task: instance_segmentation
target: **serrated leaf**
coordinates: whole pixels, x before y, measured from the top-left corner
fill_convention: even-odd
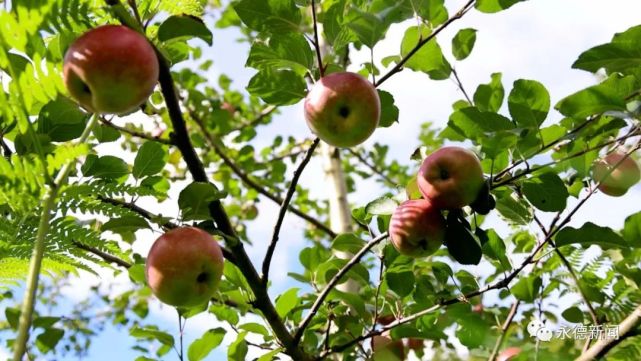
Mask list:
[[[626,98],[636,90],[636,79],[632,76],[623,77],[617,74],[614,74],[600,84],[586,88],[563,99],[556,104],[555,108],[564,115],[578,119],[583,119],[591,115],[609,111],[626,111]]]
[[[434,38],[424,45],[405,63],[405,67],[417,71],[426,73],[431,79],[438,80],[448,79],[451,72],[451,66],[447,61],[443,55],[440,47]],[[422,39],[430,35],[430,30],[423,26],[419,31],[419,27],[414,26],[408,28],[405,32],[401,45],[401,55],[406,56],[419,42]]]
[[[215,329],[211,329],[207,331],[198,339],[194,340],[190,346],[189,346],[187,355],[189,361],[199,361],[205,359],[211,352],[214,349],[220,345],[226,333],[226,331],[222,328],[217,328]]]
[[[223,198],[225,194],[217,189],[212,183],[193,182],[182,190],[179,195],[178,204],[183,214],[183,220],[197,220],[210,219],[209,204],[213,201]]]
[[[523,183],[523,193],[530,203],[540,210],[548,212],[554,212],[563,211],[566,206],[567,199],[569,195],[565,184],[557,174],[552,172],[548,172],[529,179]]]
[[[532,80],[519,79],[514,82],[513,88],[508,97],[508,107],[513,120],[520,126],[524,128],[530,127],[537,128],[543,123],[547,116],[550,106],[550,97],[546,88],[539,82]]]
[[[504,97],[504,89],[501,81],[502,77],[502,73],[493,73],[491,76],[491,81],[487,84],[480,84],[476,90],[473,97],[475,106],[481,111],[486,111],[497,112],[501,107]]]
[[[608,73],[620,72],[624,74],[637,73],[641,67],[641,26],[635,26],[621,33],[616,34],[611,42],[594,47],[582,53],[577,60],[573,63],[572,68],[595,72],[602,68],[606,69]]]
[[[158,29],[158,38],[161,42],[165,42],[176,39],[185,38],[183,39],[199,38],[205,41],[210,47],[212,44],[213,36],[211,32],[200,18],[186,15],[174,15],[171,16],[161,23]]]
[[[614,232],[611,228],[599,226],[591,222],[587,222],[577,229],[569,226],[562,229],[556,234],[555,239],[557,247],[572,244],[579,244],[587,246],[594,244],[596,244],[608,247],[629,247],[626,241],[618,234]]]
[[[476,39],[476,30],[469,28],[459,30],[455,36],[452,40],[452,52],[454,56],[457,60],[462,60],[468,57],[472,50],[474,46]]]
[[[288,105],[296,103],[305,97],[306,93],[306,84],[303,78],[295,72],[287,70],[276,71],[267,69],[263,69],[253,76],[248,85],[247,89],[251,94],[259,97],[267,103],[274,105]]]
[[[147,141],[138,150],[134,163],[132,171],[132,175],[137,179],[153,175],[161,171],[166,164],[167,154],[166,150],[159,143],[152,141]]]

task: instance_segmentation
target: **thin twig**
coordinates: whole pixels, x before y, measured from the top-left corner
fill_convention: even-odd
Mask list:
[[[100,117],[100,122],[104,125],[135,137],[148,140],[157,142],[168,145],[172,145],[173,144],[171,140],[166,138],[156,137],[149,134],[117,125],[101,116]]]
[[[74,240],[71,242],[77,247],[93,254],[99,257],[108,263],[113,263],[124,268],[131,268],[132,264],[124,260],[112,255],[102,251],[94,247],[83,244]]]
[[[388,237],[387,231],[379,236],[371,240],[356,253],[334,276],[321,292],[310,309],[309,312],[305,318],[299,325],[294,336],[294,342],[299,343],[304,331],[314,317],[328,295],[341,280],[344,275],[354,266],[359,263],[361,258],[373,247]]]
[[[275,111],[278,107],[273,105],[270,105],[261,110],[258,115],[251,120],[247,122],[245,122],[239,125],[231,130],[230,133],[236,131],[240,131],[246,128],[250,127],[254,127],[260,123],[263,119]]]
[[[494,361],[496,358],[500,350],[506,334],[508,329],[512,322],[515,316],[520,305],[520,300],[516,300],[512,305],[506,319],[501,327],[501,332],[496,342],[493,351],[487,361]]]
[[[461,81],[455,68],[453,66],[451,69],[455,79],[456,84],[463,94],[465,98],[470,105],[474,105],[474,103],[470,97],[468,95]]]
[[[281,205],[276,223],[274,229],[271,241],[266,252],[262,267],[262,280],[264,285],[266,286],[268,282],[270,265],[279,237],[282,225],[288,208],[297,186],[299,179],[308,163],[311,159],[321,139],[315,138],[307,152],[303,160],[295,171],[291,182],[285,197]]]
[[[396,65],[376,82],[374,86],[378,87],[389,78],[396,73],[400,72],[407,61],[426,44],[435,37],[452,23],[456,20],[460,19],[464,15],[471,9],[473,4],[474,4],[475,0],[469,0],[458,12],[442,24],[426,37],[418,42],[415,47],[410,50]]]
[[[311,8],[313,21],[314,35],[314,47],[316,52],[319,69],[319,73],[321,78],[324,76],[324,71],[325,71],[322,59],[318,34],[318,29],[316,15],[316,9],[315,1],[313,0],[311,2]]]
[[[396,186],[397,183],[387,176],[384,172],[374,165],[369,162],[356,150],[352,148],[346,148],[346,150],[360,161],[364,165],[381,178],[386,182],[392,186]]]
[[[194,112],[190,112],[190,115],[199,126],[204,136],[207,143],[228,167],[248,186],[254,189],[264,196],[276,203],[281,204],[283,203],[283,199],[269,191],[259,183],[255,181],[247,174],[228,156],[223,148],[215,140],[212,135],[207,129],[202,121]],[[291,212],[320,229],[332,238],[336,238],[336,233],[334,232],[327,226],[313,217],[301,211],[290,204],[288,208]]]

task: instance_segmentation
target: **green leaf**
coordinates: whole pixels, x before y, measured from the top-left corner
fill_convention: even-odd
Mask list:
[[[524,203],[517,200],[511,196],[511,193],[507,193],[506,195],[497,199],[496,206],[496,210],[506,219],[511,223],[521,225],[526,225],[530,224],[532,217],[532,213],[530,209],[523,204]]]
[[[37,133],[48,135],[51,141],[60,142],[64,142],[78,138],[83,133],[89,114],[82,112],[76,104],[67,98],[61,96],[43,106],[38,116],[37,125]]]
[[[454,56],[457,60],[462,60],[468,57],[472,50],[474,46],[476,39],[476,29],[466,28],[458,31],[458,32],[452,40],[452,52]]]
[[[485,236],[481,236],[481,228],[476,228],[475,233],[480,240],[482,245],[482,252],[490,258],[495,260],[499,262],[503,270],[510,270],[512,267],[508,258],[504,241],[492,228],[488,230],[483,232]],[[486,237],[485,241],[481,238]]]
[[[502,77],[502,73],[493,73],[491,76],[491,81],[487,84],[480,84],[477,88],[473,97],[475,105],[479,110],[484,111],[498,112],[501,107],[504,97],[504,89],[501,81]]]
[[[632,76],[622,77],[616,73],[600,84],[586,88],[563,99],[556,104],[555,108],[564,115],[578,119],[583,119],[591,115],[609,111],[626,111],[626,103],[625,98],[632,94],[636,89],[636,79]]]
[[[166,163],[167,153],[163,147],[159,143],[152,141],[146,141],[139,149],[134,162],[132,174],[136,179],[156,174],[162,170]]]
[[[298,75],[303,76],[313,67],[314,61],[314,55],[310,46],[301,33],[288,33],[287,34],[275,35],[270,38],[268,43],[257,41],[252,45],[246,64],[247,66],[259,69],[288,70],[295,71]]]
[[[491,332],[491,331],[487,323],[477,314],[468,314],[464,317],[457,319],[459,326],[456,332],[456,335],[462,344],[471,349],[477,348],[485,343],[485,340]]]
[[[366,213],[373,215],[390,215],[394,212],[398,205],[398,203],[394,199],[384,196],[374,200],[367,204],[366,209]]]
[[[552,172],[542,174],[537,177],[533,177],[524,182],[522,190],[525,196],[535,207],[543,211],[550,212],[554,212],[563,211],[566,206],[567,199],[569,195],[565,184],[557,174]]]
[[[49,352],[53,350],[64,335],[65,331],[61,329],[53,328],[47,328],[43,333],[39,334],[36,338],[36,345],[39,351],[44,354]]]
[[[363,239],[358,238],[354,233],[344,233],[338,235],[333,241],[331,245],[331,249],[334,250],[352,253],[358,252],[364,245]]]
[[[256,361],[270,361],[277,360],[276,354],[277,355],[284,351],[283,350],[282,348],[277,348],[277,349],[270,351],[260,356]]]
[[[542,283],[542,279],[538,276],[526,276],[528,277],[523,277],[515,284],[510,287],[510,292],[518,299],[525,302],[531,303],[535,301],[538,296],[541,289]]]
[[[615,34],[612,42],[594,47],[582,53],[572,66],[574,68],[589,71],[594,73],[603,68],[607,70],[608,74],[619,72],[627,75],[631,73],[636,74],[641,67],[641,26],[635,26],[622,33]]]
[[[405,64],[406,67],[415,71],[420,71],[426,73],[431,79],[438,80],[448,79],[451,72],[451,67],[443,55],[440,47],[436,41],[436,39],[432,39],[419,49]],[[419,42],[422,39],[430,35],[430,30],[424,26],[419,32],[419,27],[414,26],[408,28],[405,33],[401,45],[401,55],[406,56]]]
[[[486,135],[491,135],[491,133],[510,130],[514,129],[514,124],[507,118],[495,112],[483,112],[474,107],[469,107],[458,110],[452,113],[448,122],[448,126],[454,129],[462,135],[469,139],[475,140]]]
[[[212,40],[213,36],[210,30],[207,28],[202,19],[193,16],[181,15],[174,15],[162,22],[158,29],[158,38],[161,42],[165,42],[179,38],[190,39],[195,37],[204,40],[210,47],[212,44]]]
[[[152,340],[156,340],[165,345],[174,346],[174,340],[173,336],[167,333],[152,327],[141,327],[135,326],[130,329],[130,336],[140,339]]]
[[[409,270],[401,270],[397,271],[390,268],[385,274],[385,279],[390,290],[394,291],[400,298],[404,297],[408,295],[413,291],[415,282],[415,277],[413,272]]]
[[[286,70],[277,70],[263,69],[258,72],[249,82],[247,89],[251,94],[259,97],[267,103],[274,105],[288,105],[296,103],[306,96],[306,84],[303,78],[295,72]]]
[[[294,0],[265,0],[261,1],[249,0],[240,0],[232,5],[242,22],[251,29],[261,32],[265,31],[275,33],[297,32],[300,23],[302,19],[301,12],[297,7]]]
[[[5,310],[5,315],[6,319],[9,324],[9,325],[13,330],[17,330],[18,328],[19,322],[19,318],[21,313],[20,309],[11,307],[6,307]]]
[[[181,191],[179,195],[178,204],[183,214],[183,220],[195,220],[212,219],[209,210],[209,204],[213,201],[221,199],[226,195],[217,189],[212,183],[193,182]]]
[[[562,312],[562,316],[568,321],[574,323],[582,323],[584,319],[584,317],[583,313],[578,307],[574,306],[569,308],[568,308]]]
[[[132,280],[137,283],[142,285],[146,284],[145,267],[143,264],[133,264],[128,270],[128,274],[131,280]]]
[[[433,28],[445,22],[448,18],[448,14],[447,9],[444,4],[444,0],[410,0],[412,4],[412,8],[417,10],[418,14],[424,19],[428,20]]]
[[[630,246],[637,248],[641,248],[641,212],[639,212],[629,216],[625,219],[624,227],[622,232],[623,238],[627,241]]]
[[[248,332],[241,332],[233,343],[231,343],[227,351],[228,357],[228,361],[246,361],[247,359],[248,346],[245,338]]]
[[[381,115],[379,125],[379,127],[388,127],[392,125],[396,122],[398,122],[399,110],[395,104],[394,99],[391,93],[383,90],[378,90],[377,89],[381,105]]]
[[[86,157],[85,164],[82,165],[81,170],[84,176],[108,179],[117,179],[129,174],[128,164],[118,157],[108,155],[99,157],[92,154]]]
[[[363,11],[356,7],[352,7],[346,17],[345,22],[346,26],[355,34],[359,41],[368,47],[373,48],[377,42],[383,38],[388,27],[382,19],[375,14],[369,12]]]
[[[33,328],[37,328],[39,327],[45,329],[50,328],[57,322],[61,319],[60,317],[46,316],[41,316],[34,318],[32,325]]]
[[[132,233],[137,231],[141,229],[151,229],[148,223],[144,218],[138,216],[129,215],[116,218],[112,218],[101,226],[101,232],[110,231],[119,234],[128,233]]]
[[[602,227],[590,222],[587,222],[578,229],[569,226],[562,229],[555,236],[556,245],[559,247],[571,244],[579,244],[587,246],[594,244],[601,245],[607,247],[629,247],[628,243],[618,234],[608,227]]]
[[[281,318],[285,318],[293,309],[297,307],[301,300],[298,295],[299,288],[292,288],[287,291],[281,294],[276,300],[275,306],[276,310]]]
[[[464,223],[456,214],[455,212],[449,212],[447,219],[447,227],[445,233],[444,242],[451,256],[459,263],[465,265],[475,265],[479,264],[482,257],[482,250],[478,240],[473,235],[468,228],[469,225]]]
[[[210,353],[214,349],[220,345],[226,333],[226,331],[222,328],[218,328],[214,329],[211,329],[205,332],[200,338],[193,341],[189,347],[187,355],[189,361],[197,361],[205,359]]]
[[[519,79],[514,82],[513,88],[508,97],[508,105],[511,116],[518,125],[525,128],[529,127],[538,128],[544,121],[547,116],[550,106],[550,97],[546,88],[539,82],[532,80]]]
[[[249,332],[268,337],[270,336],[270,332],[266,327],[259,323],[256,323],[252,322],[250,323],[246,323],[239,326],[238,328]]]
[[[96,125],[92,130],[94,137],[101,143],[112,142],[120,138],[120,132],[115,129],[105,125]]]
[[[501,11],[509,8],[515,4],[519,2],[526,1],[524,0],[476,0],[475,7],[480,11],[486,13],[493,13]]]

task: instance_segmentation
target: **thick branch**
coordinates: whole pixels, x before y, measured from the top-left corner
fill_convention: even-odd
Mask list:
[[[458,12],[442,24],[426,37],[418,42],[415,47],[410,50],[396,65],[375,83],[376,88],[379,86],[389,78],[396,73],[401,71],[405,63],[417,52],[426,44],[435,37],[452,23],[460,18],[471,9],[473,4],[474,4],[475,0],[469,0]]]
[[[321,292],[315,301],[306,317],[300,324],[294,336],[294,342],[299,343],[305,329],[309,324],[323,303],[325,299],[329,294],[341,280],[346,273],[354,266],[359,263],[362,257],[373,247],[388,237],[387,232],[371,240],[354,255],[334,276]]]
[[[306,166],[313,156],[314,152],[320,141],[320,139],[316,138],[308,150],[303,160],[295,172],[288,190],[280,208],[276,224],[275,223],[272,239],[267,249],[262,268],[262,279],[265,286],[266,286],[268,282],[270,265],[279,238],[280,232],[285,215],[290,203],[301,175]]]
[[[625,319],[618,325],[619,338],[609,338],[601,339],[574,361],[587,361],[600,358],[604,356],[613,348],[625,339],[631,334],[639,334],[637,329],[641,324],[641,304]]]

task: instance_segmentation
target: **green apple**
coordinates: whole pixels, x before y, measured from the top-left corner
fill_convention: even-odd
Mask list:
[[[74,41],[67,51],[64,60],[63,74],[65,84],[71,96],[77,100],[80,105],[89,111],[99,113],[125,114],[134,110],[144,102],[151,94],[158,80],[159,66],[157,56],[154,49],[143,35],[124,26],[116,25],[104,25],[87,32]]]
[[[440,211],[432,205],[430,201],[423,199],[409,200],[404,202],[396,208],[391,218],[389,228],[389,235],[394,246],[401,254],[412,257],[424,257],[432,254],[438,250],[442,244],[445,234],[446,223]]]
[[[620,152],[613,152],[604,157],[603,159],[595,161],[592,168],[592,175],[594,180],[601,183],[598,188],[601,192],[607,195],[618,197],[627,193],[628,189],[640,181],[641,177],[641,173],[638,164],[630,157]]]
[[[224,260],[221,248],[211,235],[201,229],[193,227],[181,227],[169,231],[158,238],[150,249],[146,264],[146,276],[148,284],[155,296],[164,303],[178,307],[191,307],[206,303],[217,289],[223,272]]]
[[[439,149],[425,158],[418,172],[418,186],[423,196],[431,201],[434,206],[440,209],[456,209],[461,208],[475,201],[483,187],[484,181],[483,171],[479,159],[473,152],[463,148],[454,146],[447,146]]]
[[[374,86],[366,79],[358,74],[349,72],[331,73],[317,81],[305,98],[304,107],[305,118],[310,129],[323,141],[333,146],[340,147],[353,147],[367,140],[375,130],[378,125],[381,113],[379,96]]]

